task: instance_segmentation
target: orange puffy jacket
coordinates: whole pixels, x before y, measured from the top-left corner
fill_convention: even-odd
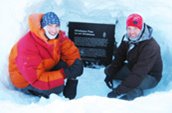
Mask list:
[[[36,88],[43,90],[47,90],[63,85],[65,76],[63,70],[63,69],[58,70],[54,71],[50,71],[50,69],[56,65],[57,65],[60,60],[60,59],[66,62],[68,66],[72,65],[76,59],[80,59],[80,55],[78,49],[74,44],[64,33],[65,32],[60,31],[57,39],[50,40],[48,41],[44,34],[44,30],[41,27],[40,22],[43,15],[44,14],[34,14],[30,15],[29,20],[30,31],[17,42],[12,49],[9,58],[9,68],[10,78],[14,86],[18,88],[24,88],[28,86],[29,84]]]

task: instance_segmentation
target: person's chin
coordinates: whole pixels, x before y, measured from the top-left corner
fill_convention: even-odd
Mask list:
[[[50,35],[54,36],[58,33],[53,33],[49,32]]]
[[[134,39],[135,38],[138,36],[130,36],[130,38]]]
[[[130,37],[132,36],[128,37],[131,39],[135,39],[135,37]]]

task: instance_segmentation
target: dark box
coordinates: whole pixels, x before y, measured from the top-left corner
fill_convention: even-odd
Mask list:
[[[95,63],[97,65],[102,65],[106,66],[111,63],[114,50],[112,49],[116,48],[115,39],[115,25],[113,24],[105,24],[89,23],[73,22],[69,22],[69,30],[68,35],[70,38],[80,50],[81,57],[83,61],[85,66],[93,67]]]

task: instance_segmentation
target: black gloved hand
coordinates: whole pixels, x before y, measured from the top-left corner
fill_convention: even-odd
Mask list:
[[[113,88],[113,81],[112,77],[108,72],[109,66],[105,68],[104,72],[106,75],[106,76],[104,80],[107,86],[111,89]]]
[[[113,88],[113,82],[110,76],[107,75],[105,79],[104,80],[107,86],[111,89]]]
[[[64,87],[63,94],[66,98],[73,99],[75,98],[77,92],[77,88],[78,80],[74,79],[68,79],[66,83],[66,86]]]
[[[75,78],[81,75],[82,75],[83,71],[83,65],[81,60],[77,59],[78,60],[74,60],[76,61],[70,66],[66,68],[64,68],[64,72],[65,74],[68,79]]]
[[[115,89],[112,90],[112,91],[108,93],[107,97],[111,98],[115,98],[121,94]]]
[[[54,71],[59,70],[63,68],[66,68],[67,67],[67,63],[62,60],[61,60],[51,69],[50,70],[50,71]]]

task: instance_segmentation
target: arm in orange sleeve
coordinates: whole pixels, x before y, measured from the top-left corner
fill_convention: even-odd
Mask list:
[[[78,49],[72,41],[66,37],[67,38],[64,38],[61,48],[62,57],[61,57],[63,61],[64,61],[68,64],[68,68],[66,68],[65,67],[64,72],[67,78],[75,78],[82,75],[83,71],[83,65],[81,60],[79,51]]]
[[[66,62],[68,65],[68,66],[72,65],[75,61],[77,59],[81,59],[80,56],[79,50],[78,49],[75,45],[69,38],[66,37],[64,38],[63,39],[61,47],[61,51],[62,55],[61,53],[62,57],[61,55],[62,60]]]

